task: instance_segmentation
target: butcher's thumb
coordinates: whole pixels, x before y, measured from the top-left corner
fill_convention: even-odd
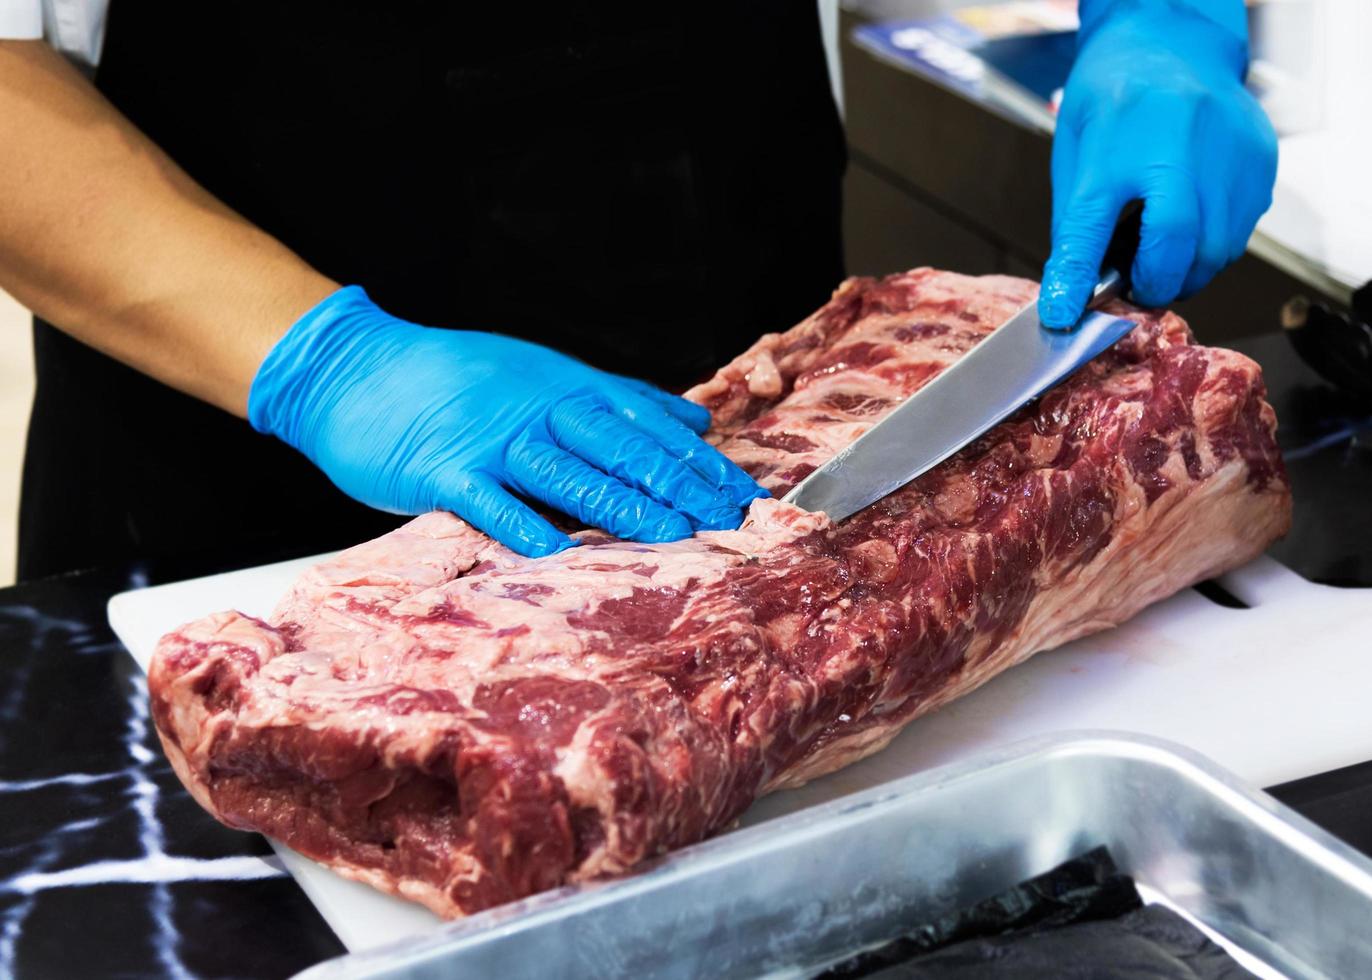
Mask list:
[[[1044,271],[1038,303],[1040,320],[1045,327],[1058,330],[1071,330],[1082,316],[1099,278],[1101,264],[1119,215],[1120,205],[1112,196],[1101,194],[1082,194],[1071,201],[1056,224],[1052,251]]]

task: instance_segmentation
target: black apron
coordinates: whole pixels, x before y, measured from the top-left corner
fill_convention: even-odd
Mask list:
[[[760,0],[732,3],[562,3],[537,13],[526,6],[389,0],[203,3],[113,0],[96,86],[205,188],[339,282],[362,284],[386,311],[422,324],[504,332],[556,347],[600,366],[679,388],[697,380],[769,330],[785,329],[823,302],[842,274],[839,216],[843,137],[829,91],[814,0]],[[399,519],[352,502],[296,452],[230,416],[152,381],[38,322],[34,325],[37,386],[23,476],[20,539],[20,578],[144,557],[203,555],[208,563],[245,563],[348,545],[395,526]]]

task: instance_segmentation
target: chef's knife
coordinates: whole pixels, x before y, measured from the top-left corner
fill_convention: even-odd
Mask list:
[[[907,484],[1054,386],[1132,331],[1135,322],[1099,312],[1097,308],[1130,291],[1128,277],[1139,241],[1141,209],[1135,201],[1121,216],[1085,316],[1068,332],[1043,327],[1033,301],[837,455],[796,485],[782,500],[807,510],[826,512],[835,522],[843,519]]]

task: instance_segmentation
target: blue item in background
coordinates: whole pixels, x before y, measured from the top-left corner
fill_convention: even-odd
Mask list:
[[[874,54],[912,70],[979,103],[1045,129],[1051,129],[1055,96],[1065,83],[1075,57],[1076,31],[1046,30],[990,37],[952,14],[938,17],[863,25],[854,30],[853,40]]]
[[[1056,32],[1044,34],[1012,36],[985,41],[975,52],[988,67],[1038,97],[1046,104],[1053,104],[1059,92],[1065,85],[1076,54],[1076,32]]]

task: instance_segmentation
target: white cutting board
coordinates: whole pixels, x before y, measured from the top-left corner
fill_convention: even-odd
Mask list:
[[[1265,557],[1221,579],[1226,589],[1253,608],[1223,608],[1189,589],[1149,609],[1126,624],[1041,655],[997,677],[976,692],[912,724],[883,752],[795,791],[775,794],[755,804],[741,822],[747,826],[1011,741],[1067,729],[1113,729],[1150,734],[1188,745],[1259,787],[1372,759],[1372,590],[1340,590],[1310,583]],[[299,573],[317,559],[305,559],[120,594],[108,603],[112,628],[145,670],[159,636],[185,622],[227,607],[264,618]],[[277,846],[288,868],[350,950],[364,949],[439,926],[439,920],[423,909],[346,880],[298,854]]]

